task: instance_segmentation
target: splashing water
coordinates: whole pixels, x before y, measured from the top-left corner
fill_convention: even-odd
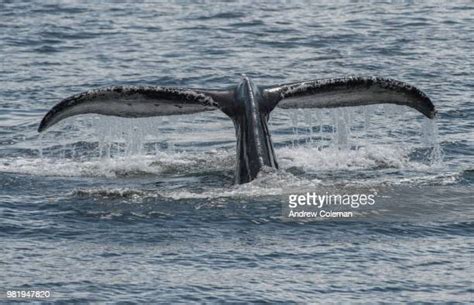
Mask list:
[[[4,166],[3,170],[39,174],[46,174],[70,176],[101,176],[108,177],[133,176],[147,174],[160,175],[168,173],[197,173],[211,169],[232,173],[235,162],[235,139],[232,128],[227,119],[217,114],[206,115],[131,119],[101,116],[84,117],[78,120],[71,120],[38,137],[40,160],[17,160]],[[363,172],[384,169],[426,171],[431,166],[441,166],[442,154],[437,137],[436,120],[418,119],[415,114],[404,114],[400,107],[383,105],[353,108],[274,111],[270,126],[282,170],[305,177],[310,181],[314,179],[339,183],[346,180],[347,173],[339,177],[337,171]],[[201,122],[213,125],[211,130],[198,128]],[[377,175],[373,175],[373,181],[381,178]]]

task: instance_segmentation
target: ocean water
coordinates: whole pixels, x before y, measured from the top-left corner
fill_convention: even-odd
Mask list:
[[[411,1],[379,2],[352,1],[321,4],[287,1],[261,3],[186,1],[167,3],[82,3],[74,1],[34,3],[2,1],[0,7],[0,300],[6,303],[7,290],[51,290],[50,302],[220,303],[224,302],[261,303],[468,303],[473,301],[474,213],[473,195],[474,93],[474,5],[468,1],[415,3]],[[36,130],[43,115],[62,98],[85,90],[112,85],[155,85],[221,89],[236,84],[244,72],[260,85],[353,75],[390,77],[413,84],[430,96],[439,111],[436,121],[429,121],[411,109],[395,106],[380,106],[327,110],[275,110],[269,123],[281,169],[264,173],[247,185],[234,185],[235,135],[231,121],[219,112],[159,118],[129,119],[89,115],[68,119],[40,135]],[[285,219],[281,210],[290,195],[310,192],[337,194],[376,194],[374,206],[355,209],[353,218]]]

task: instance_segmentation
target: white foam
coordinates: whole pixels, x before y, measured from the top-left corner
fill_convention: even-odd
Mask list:
[[[0,160],[0,171],[6,172],[27,174],[43,176],[88,177],[115,177],[153,174],[158,175],[168,172],[180,173],[181,172],[196,172],[213,169],[218,170],[228,168],[234,163],[235,156],[227,150],[214,150],[210,152],[204,153],[168,152],[162,152],[158,155],[137,155],[117,157],[108,157],[96,158],[88,160],[79,160],[63,158],[6,158]]]
[[[377,168],[404,168],[424,166],[421,164],[412,162],[408,159],[407,152],[401,147],[390,145],[374,145],[370,147],[362,147],[358,149],[343,149],[336,147],[330,147],[322,148],[311,145],[303,145],[295,147],[286,147],[278,149],[277,153],[280,163],[283,168],[298,167],[308,172],[324,170],[353,170]]]

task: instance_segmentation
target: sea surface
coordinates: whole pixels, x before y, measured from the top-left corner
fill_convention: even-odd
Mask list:
[[[50,302],[231,303],[466,303],[473,302],[474,212],[473,188],[474,182],[474,4],[470,1],[399,1],[301,2],[291,1],[210,3],[205,1],[145,2],[1,1],[0,14],[0,303],[10,303],[5,294],[10,290],[50,290]],[[133,119],[88,115],[69,118],[40,135],[36,130],[44,114],[63,98],[90,89],[115,85],[154,85],[197,88],[225,88],[237,84],[244,73],[260,85],[356,75],[388,77],[410,83],[426,92],[438,109],[438,118],[431,122],[412,109],[400,106],[379,106],[326,110],[274,110],[270,123],[280,170],[263,172],[254,182],[234,186],[235,134],[231,120],[218,111],[191,115]],[[355,214],[350,218],[285,219],[282,210],[292,194],[324,194],[375,194],[375,204],[357,208],[341,207]]]

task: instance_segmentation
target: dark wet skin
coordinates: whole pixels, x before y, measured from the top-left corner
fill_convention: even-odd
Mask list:
[[[234,123],[237,141],[237,162],[236,183],[246,183],[253,180],[264,166],[274,168],[278,168],[270,133],[268,127],[269,114],[273,108],[269,109],[263,106],[268,103],[264,97],[260,89],[257,88],[250,79],[244,77],[241,83],[236,87],[234,95],[235,109],[236,111],[230,115]]]

